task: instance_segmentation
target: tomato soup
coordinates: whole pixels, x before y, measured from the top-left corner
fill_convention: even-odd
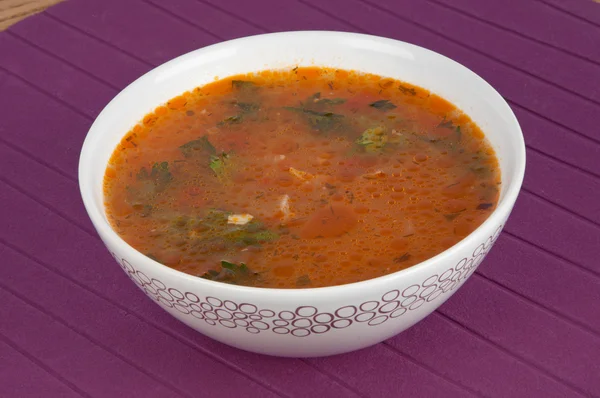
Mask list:
[[[453,104],[422,88],[407,83],[370,74],[327,68],[295,68],[283,71],[268,71],[229,77],[186,92],[154,110],[125,135],[111,157],[105,173],[104,188],[106,212],[114,230],[132,247],[161,263],[185,273],[220,282],[267,288],[302,288],[332,286],[370,279],[405,269],[444,251],[476,229],[497,206],[501,181],[496,155],[477,125]]]

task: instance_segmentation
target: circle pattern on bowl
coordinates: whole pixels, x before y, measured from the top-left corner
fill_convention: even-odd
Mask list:
[[[268,331],[273,333],[298,337],[304,337],[314,334],[321,334],[338,329],[344,329],[354,324],[365,324],[369,326],[376,326],[401,316],[422,306],[455,289],[474,272],[502,231],[502,225],[496,232],[474,250],[471,256],[463,258],[454,266],[439,274],[429,276],[423,282],[383,293],[379,299],[366,301],[362,303],[342,306],[332,312],[321,312],[318,308],[308,305],[300,306],[293,310],[276,311],[259,307],[251,303],[239,303],[210,296],[201,297],[192,292],[182,292],[176,289],[167,287],[164,283],[134,268],[132,264],[124,258],[119,259],[113,252],[114,257],[129,277],[152,299],[165,307],[170,308],[203,321],[209,325],[233,329],[242,328],[253,335]]]

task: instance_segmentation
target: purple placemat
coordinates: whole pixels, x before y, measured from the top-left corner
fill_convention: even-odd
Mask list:
[[[221,397],[398,397],[563,397],[600,396],[600,261],[596,258],[600,243],[600,44],[600,4],[584,0],[515,0],[493,1],[469,0],[368,0],[296,1],[264,0],[80,1],[70,0],[18,24],[0,35],[0,254],[0,397]],[[252,354],[222,345],[197,333],[165,314],[129,281],[99,241],[81,204],[77,183],[78,153],[88,128],[102,107],[123,87],[149,69],[182,53],[226,39],[267,32],[308,29],[355,31],[391,37],[421,45],[450,56],[480,74],[504,95],[521,122],[527,141],[528,168],[524,188],[511,219],[494,249],[468,283],[435,313],[411,329],[383,343],[355,353],[320,359],[281,359]]]

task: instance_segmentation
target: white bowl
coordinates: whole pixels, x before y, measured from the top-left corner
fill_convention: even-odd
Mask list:
[[[157,67],[128,86],[107,105],[91,127],[82,149],[79,167],[80,189],[87,212],[104,243],[130,279],[163,309],[192,328],[221,342],[250,351],[279,356],[306,357],[339,354],[376,344],[414,325],[433,311],[451,296],[477,268],[500,233],[513,207],[523,180],[525,165],[525,146],[520,126],[508,105],[492,87],[472,71],[446,57],[420,47],[395,40],[353,33],[310,31],[268,34],[228,41],[191,52]],[[129,129],[157,106],[186,91],[223,77],[267,69],[288,68],[295,66],[317,65],[362,71],[406,81],[428,89],[457,105],[481,127],[499,157],[503,182],[498,207],[483,224],[459,243],[433,258],[405,270],[366,281],[333,287],[289,290],[244,287],[209,281],[171,269],[145,256],[131,247],[112,230],[104,211],[102,183],[106,165],[117,144]]]

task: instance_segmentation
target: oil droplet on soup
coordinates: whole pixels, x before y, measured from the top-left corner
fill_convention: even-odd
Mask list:
[[[186,273],[221,282],[260,287],[285,288],[323,287],[360,281],[392,273],[428,259],[460,241],[482,223],[497,206],[500,184],[499,162],[480,129],[465,114],[441,97],[408,83],[357,72],[316,67],[277,71],[268,71],[231,77],[186,92],[152,111],[122,139],[110,159],[104,178],[105,208],[113,229],[131,246],[155,260]]]

